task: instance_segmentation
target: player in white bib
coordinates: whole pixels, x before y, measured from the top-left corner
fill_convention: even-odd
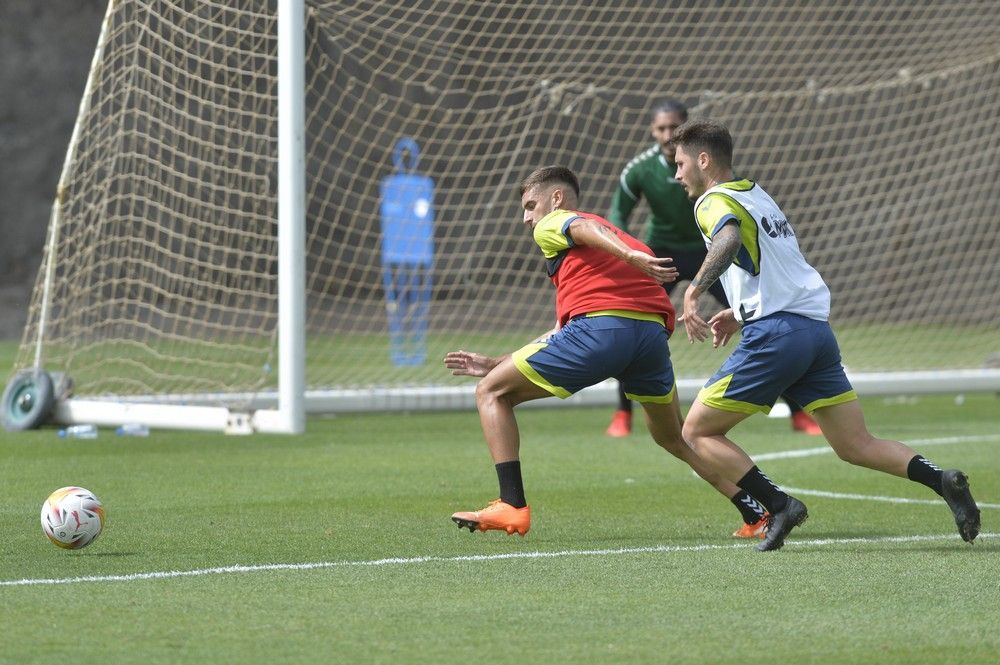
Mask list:
[[[828,320],[830,308],[830,292],[818,272],[805,261],[788,220],[774,201],[759,185],[747,179],[718,184],[702,194],[695,205],[698,225],[709,247],[719,226],[734,222],[738,224],[741,244],[734,259],[734,265],[719,277],[734,310],[734,317],[741,322],[757,320],[778,312],[786,312],[817,320]]]
[[[971,543],[980,531],[980,512],[970,493],[967,476],[957,469],[943,471],[899,441],[876,438],[868,431],[858,399],[844,372],[837,342],[829,324],[830,292],[820,275],[802,256],[793,229],[783,212],[758,183],[734,178],[732,170],[732,137],[722,124],[702,120],[685,123],[675,132],[677,178],[695,203],[695,216],[708,248],[707,256],[684,296],[683,320],[690,341],[704,341],[710,334],[717,349],[743,328],[740,343],[699,394],[684,423],[683,436],[702,459],[763,504],[771,515],[767,535],[759,550],[780,549],[788,533],[807,518],[807,507],[775,486],[727,435],[731,428],[755,412],[768,412],[779,395],[786,394],[815,418],[832,448],[842,460],[922,483],[943,497],[951,510],[962,538]],[[698,314],[698,298],[720,279],[731,306],[705,321]]]

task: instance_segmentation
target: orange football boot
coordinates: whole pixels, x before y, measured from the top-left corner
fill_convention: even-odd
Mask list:
[[[766,535],[766,529],[770,516],[767,512],[761,519],[752,524],[748,524],[744,523],[741,527],[732,534],[735,538],[750,538],[763,539]]]
[[[617,410],[614,414],[612,421],[606,431],[606,435],[617,438],[627,437],[631,433],[632,419],[632,413],[624,410]]]
[[[804,411],[797,411],[791,415],[791,426],[794,431],[799,431],[809,435],[817,436],[822,435],[822,431],[818,424],[809,414]]]
[[[476,531],[501,530],[511,535],[515,532],[523,536],[529,531],[531,522],[530,507],[517,508],[499,499],[492,501],[483,509],[473,512],[455,512],[451,518],[460,528],[468,528],[470,532]]]

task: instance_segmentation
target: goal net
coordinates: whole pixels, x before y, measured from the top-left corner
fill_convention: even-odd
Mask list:
[[[440,361],[446,351],[460,348],[498,355],[514,349],[553,326],[555,300],[540,255],[520,223],[517,182],[535,167],[560,162],[581,175],[583,209],[605,213],[623,165],[650,145],[649,108],[667,96],[686,102],[693,117],[715,118],[730,126],[736,141],[735,171],[764,185],[786,211],[807,257],[833,290],[833,320],[851,374],[887,373],[904,378],[885,390],[912,391],[914,376],[930,377],[937,388],[972,389],[1000,348],[1000,197],[996,184],[1000,159],[1000,28],[994,2],[914,3],[909,0],[733,3],[416,0],[307,1],[305,22],[306,374],[309,410],[434,407],[469,404],[470,379],[450,376]],[[274,398],[278,373],[278,79],[277,0],[116,0],[110,5],[53,210],[49,234],[15,370],[36,365],[73,378],[74,398],[120,402],[209,403],[250,410]],[[724,358],[708,345],[688,345],[681,328],[670,346],[681,385],[708,376]],[[637,209],[629,230],[641,236],[645,213]]]

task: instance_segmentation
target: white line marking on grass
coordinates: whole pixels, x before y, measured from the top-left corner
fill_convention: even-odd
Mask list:
[[[867,495],[833,492],[781,486],[782,490],[791,494],[821,497],[825,498],[859,500],[905,504],[936,505],[943,505],[943,499],[918,499],[873,495]],[[1000,509],[1000,504],[992,503],[977,503],[978,508]]]
[[[7,587],[72,584],[94,582],[123,582],[230,574],[276,571],[293,571],[353,567],[373,567],[430,563],[483,562],[518,559],[538,559],[586,556],[605,556],[659,553],[678,553],[717,550],[747,549],[751,546],[743,542],[725,545],[708,544],[687,546],[674,546],[664,545],[648,547],[581,550],[567,550],[548,552],[539,551],[481,555],[398,557],[370,560],[322,562],[290,564],[239,565],[183,571],[165,571],[119,575],[90,576],[67,578],[43,578],[0,581],[0,587]],[[850,544],[886,544],[958,540],[957,534],[940,534],[873,538],[858,538],[791,540],[785,542],[785,546],[818,546]],[[978,539],[988,539],[998,537],[999,533],[980,533]]]
[[[862,500],[903,504],[936,505],[941,504],[941,499],[914,499],[898,497],[865,495],[786,487],[782,486],[783,490],[792,494],[837,499]],[[940,437],[908,440],[907,445],[920,446],[951,445],[974,442],[989,442],[1000,441],[1000,435],[975,435],[970,436]],[[826,446],[797,450],[782,451],[751,456],[754,461],[761,461],[802,457],[834,453],[833,448]],[[980,508],[995,509],[1000,508],[1000,504],[990,503],[976,503]]]
[[[756,462],[761,461],[807,457],[826,454],[833,453],[833,449],[829,445],[825,445],[821,447],[766,453],[751,455],[751,459]]]
[[[991,442],[1000,441],[1000,435],[977,435],[975,436],[964,436],[915,439],[903,442],[911,446],[924,446],[947,445],[976,442]],[[804,457],[834,453],[833,449],[828,444],[820,447],[765,453],[750,456],[755,461],[763,461]]]

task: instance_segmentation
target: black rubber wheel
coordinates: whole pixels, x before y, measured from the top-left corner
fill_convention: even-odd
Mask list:
[[[20,372],[6,385],[0,405],[2,421],[6,431],[21,431],[36,428],[48,419],[54,404],[54,386],[49,374],[40,369],[27,369]]]

